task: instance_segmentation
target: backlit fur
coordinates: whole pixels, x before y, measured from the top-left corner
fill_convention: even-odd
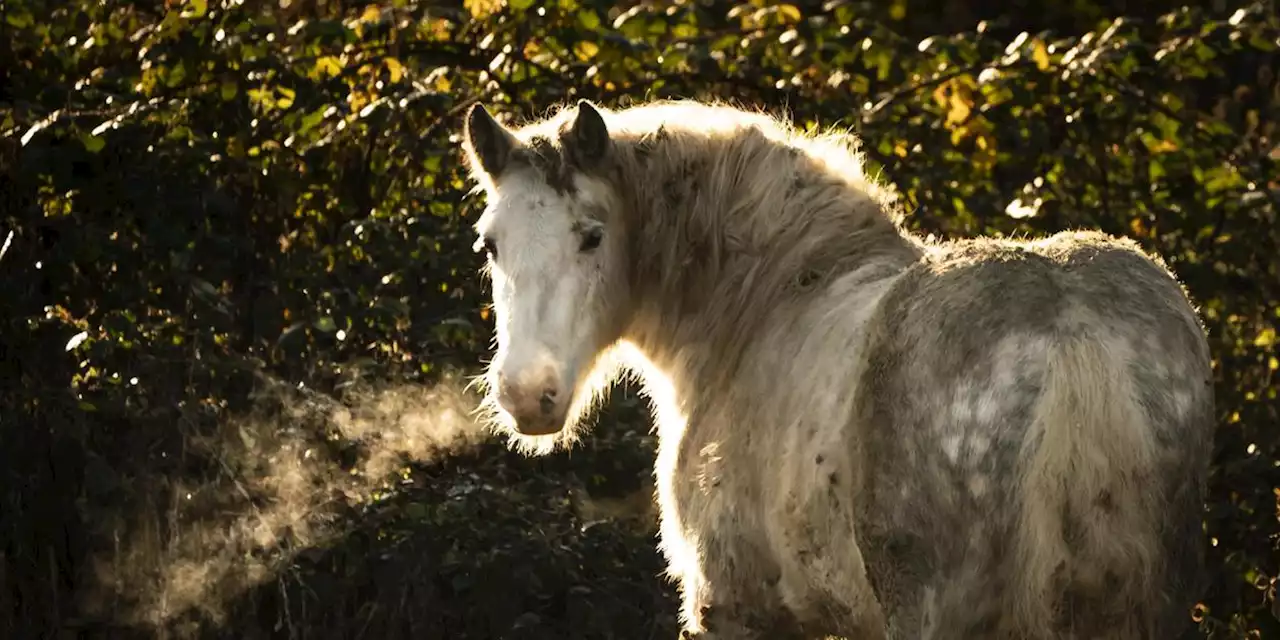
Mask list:
[[[935,242],[915,238],[900,226],[891,194],[866,175],[851,135],[803,133],[770,116],[721,104],[659,102],[603,113],[611,141],[605,161],[575,167],[573,140],[561,138],[579,111],[574,106],[512,132],[521,145],[516,162],[528,167],[495,182],[467,148],[474,174],[492,201],[537,179],[567,201],[587,194],[605,207],[595,212],[616,241],[603,259],[615,268],[595,300],[582,300],[580,314],[612,308],[599,335],[607,339],[581,377],[566,429],[556,436],[530,438],[509,432],[515,447],[542,454],[574,441],[577,423],[623,370],[639,376],[652,402],[661,446],[655,470],[662,550],[680,587],[685,631],[703,638],[799,638],[838,635],[854,639],[1082,638],[1174,638],[1186,628],[1201,585],[1201,510],[1214,422],[1210,358],[1202,326],[1183,289],[1164,265],[1129,241],[1080,230],[1032,240],[975,239]],[[517,212],[490,208],[476,228],[492,229]],[[501,426],[503,412],[486,405]]]

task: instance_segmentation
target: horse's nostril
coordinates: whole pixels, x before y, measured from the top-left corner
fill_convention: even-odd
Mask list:
[[[539,401],[541,411],[545,415],[550,415],[555,407],[555,403],[556,391],[553,389],[545,389]]]

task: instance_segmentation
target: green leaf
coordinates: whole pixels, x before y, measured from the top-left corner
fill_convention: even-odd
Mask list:
[[[227,79],[221,83],[220,89],[220,93],[222,100],[229,101],[235,98],[238,93],[238,84],[235,80]]]
[[[317,330],[326,333],[333,333],[337,328],[336,322],[334,320],[331,316],[323,316],[315,321],[313,325]]]
[[[6,21],[9,25],[19,29],[31,26],[34,22],[32,14],[28,11],[24,9],[9,12],[6,17]]]
[[[600,26],[601,21],[597,13],[592,10],[582,10],[577,15],[578,22],[584,29],[591,30],[595,30]]]
[[[419,502],[411,502],[405,505],[405,514],[409,519],[420,521],[426,520],[429,516],[430,512],[426,506]]]
[[[99,136],[89,134],[80,136],[81,141],[87,151],[91,153],[97,153],[105,147],[105,139]]]
[[[180,59],[174,66],[170,68],[165,80],[166,87],[174,87],[180,85],[185,78],[186,74],[185,64]]]
[[[1161,162],[1155,159],[1149,160],[1149,170],[1150,176],[1153,180],[1161,178],[1165,176],[1166,172]]]

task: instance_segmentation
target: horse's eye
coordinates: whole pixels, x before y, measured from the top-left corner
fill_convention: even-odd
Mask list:
[[[598,228],[593,228],[585,231],[582,236],[580,247],[580,251],[587,252],[596,249],[601,243],[603,236],[603,230]]]
[[[483,241],[483,246],[484,250],[490,259],[496,259],[498,251],[496,242],[490,238],[485,238]]]

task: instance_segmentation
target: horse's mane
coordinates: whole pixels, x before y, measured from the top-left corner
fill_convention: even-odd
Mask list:
[[[766,316],[801,297],[812,295],[836,277],[865,266],[901,264],[917,255],[900,229],[900,217],[891,190],[866,175],[855,135],[835,129],[804,131],[777,117],[721,102],[664,100],[616,110],[598,109],[607,124],[613,145],[609,159],[599,167],[572,167],[561,138],[576,116],[576,108],[562,107],[545,118],[514,130],[549,181],[563,185],[567,176],[578,170],[613,183],[622,200],[633,266],[631,285],[641,298],[661,302],[661,308],[641,309],[641,321],[670,332],[693,316],[703,318],[703,326],[687,327],[721,357],[737,353]]]
[[[864,157],[858,137],[850,130],[831,125],[805,130],[762,109],[736,105],[726,100],[701,101],[668,99],[658,100],[619,109],[596,107],[607,123],[611,137],[618,146],[652,141],[667,134],[683,133],[690,135],[674,136],[677,144],[695,147],[738,136],[745,129],[753,129],[763,137],[752,142],[801,150],[818,163],[810,170],[841,178],[854,188],[874,198],[897,223],[901,214],[893,205],[896,199],[891,189],[865,173]],[[577,112],[573,105],[565,104],[550,109],[544,117],[513,130],[519,139],[558,142],[559,134],[570,125]]]

